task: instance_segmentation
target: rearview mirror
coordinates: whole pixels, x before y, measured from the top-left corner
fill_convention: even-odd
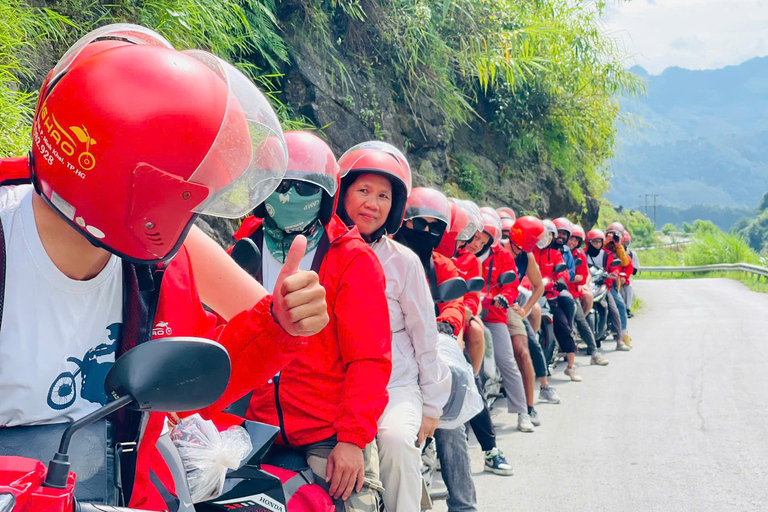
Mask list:
[[[555,273],[559,273],[567,270],[568,268],[566,264],[565,263],[561,263],[559,264],[554,266],[553,271]]]
[[[464,296],[468,291],[467,284],[461,277],[455,277],[445,281],[438,286],[438,303],[443,303],[458,299]]]
[[[231,250],[230,255],[234,261],[254,278],[259,274],[262,264],[262,255],[259,249],[251,238],[243,238],[237,242]]]
[[[617,268],[621,266],[621,262],[617,260],[613,260],[610,264],[609,266],[612,268]]]
[[[517,279],[517,274],[513,271],[508,271],[500,274],[497,280],[497,284],[501,286],[514,283]]]
[[[576,259],[575,262],[575,267],[579,267],[583,266],[584,262],[582,259]]]
[[[468,292],[478,292],[482,291],[485,286],[485,280],[481,277],[473,277],[466,281]]]
[[[230,371],[229,355],[223,347],[217,343],[206,339],[187,337],[172,337],[143,343],[128,351],[115,362],[105,379],[105,389],[108,397],[113,400],[130,395],[134,400],[133,407],[142,411],[165,412],[178,412],[195,410],[209,406],[222,395],[229,381]]]

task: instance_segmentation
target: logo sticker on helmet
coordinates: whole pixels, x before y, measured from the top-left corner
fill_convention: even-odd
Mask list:
[[[37,124],[37,130],[42,131],[44,126],[45,133],[35,133],[35,141],[50,166],[53,162],[53,158],[66,165],[69,170],[82,179],[86,178],[86,172],[92,170],[96,164],[96,157],[90,152],[91,146],[98,144],[96,140],[92,138],[86,126],[70,126],[68,131],[60,124],[53,113],[49,111],[47,104],[43,104],[40,114],[42,123]],[[74,157],[77,152],[76,164],[67,157]]]

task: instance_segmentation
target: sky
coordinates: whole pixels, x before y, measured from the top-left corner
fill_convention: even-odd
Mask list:
[[[768,0],[636,0],[626,3],[615,0],[607,0],[610,4],[604,22],[606,32],[621,41],[630,57],[628,65],[640,65],[652,74],[659,74],[668,67],[676,66],[688,69],[715,69],[730,65],[739,64],[754,57],[768,55]]]

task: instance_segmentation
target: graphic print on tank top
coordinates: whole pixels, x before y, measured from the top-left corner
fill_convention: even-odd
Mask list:
[[[47,400],[48,406],[55,410],[63,410],[72,406],[79,396],[88,402],[106,405],[108,401],[104,386],[106,375],[113,366],[118,343],[121,339],[122,323],[113,323],[106,328],[108,341],[88,350],[86,354],[79,357],[68,357],[67,361],[73,364],[72,371],[64,372],[58,375],[49,389]]]

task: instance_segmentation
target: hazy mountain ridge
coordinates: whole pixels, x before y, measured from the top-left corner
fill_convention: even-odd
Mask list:
[[[611,163],[612,187],[609,197],[614,202],[632,206],[640,204],[639,194],[658,193],[660,203],[680,207],[703,204],[753,209],[768,188],[768,56],[717,70],[698,71],[670,68],[657,77],[636,66],[632,71],[646,80],[647,96],[620,100],[621,107],[629,122],[619,127],[616,155]]]

